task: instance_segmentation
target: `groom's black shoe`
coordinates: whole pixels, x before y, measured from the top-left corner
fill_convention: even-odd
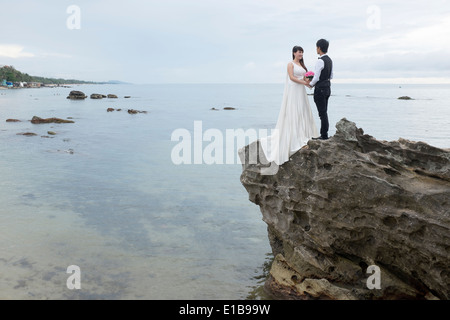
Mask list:
[[[323,136],[319,137],[314,137],[311,139],[316,140],[327,140],[330,138],[326,137],[321,137]]]

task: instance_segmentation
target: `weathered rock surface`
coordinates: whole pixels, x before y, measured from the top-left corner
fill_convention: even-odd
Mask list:
[[[6,122],[22,122],[20,120],[16,119],[7,119]]]
[[[403,139],[391,142],[379,141],[365,133],[352,122],[343,119],[336,124],[336,135],[327,141],[309,140],[308,148],[299,150],[272,175],[260,174],[268,165],[257,141],[239,150],[243,168],[241,182],[249,193],[249,200],[260,206],[263,218],[268,226],[268,236],[275,258],[265,287],[277,297],[290,299],[450,299],[450,150],[436,148],[422,142],[413,142]],[[373,265],[380,267],[380,289],[369,289],[367,285],[372,274],[367,272],[368,267]],[[259,156],[254,163],[249,162],[255,149]]]
[[[108,93],[107,98],[111,98],[116,99],[118,98],[118,96],[114,94],[109,94]]]
[[[83,100],[87,98],[87,97],[83,92],[79,91],[71,91],[68,96],[67,99],[76,100]]]
[[[35,116],[32,117],[31,123],[35,124],[52,123],[73,123],[75,122],[71,120],[67,120],[53,117],[54,118],[42,118]]]

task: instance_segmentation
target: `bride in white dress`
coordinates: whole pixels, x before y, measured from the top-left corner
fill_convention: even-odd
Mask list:
[[[305,87],[308,83],[304,78],[307,69],[303,61],[303,50],[300,46],[295,46],[292,51],[293,61],[289,62],[287,68],[287,75],[281,107],[275,129],[272,135],[266,138],[260,138],[260,144],[268,161],[280,165],[289,160],[290,156],[307,144],[312,137],[318,136],[318,131],[312,113]]]

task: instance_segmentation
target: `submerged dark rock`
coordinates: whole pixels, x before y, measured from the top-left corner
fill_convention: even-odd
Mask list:
[[[128,113],[130,114],[145,113],[146,115],[147,111],[143,111],[132,109],[128,109]]]
[[[32,132],[24,132],[22,133],[17,133],[17,135],[30,136],[37,136],[37,134]]]
[[[52,123],[73,123],[75,122],[71,120],[67,120],[53,117],[54,118],[42,118],[35,116],[32,117],[31,123],[35,124]]]
[[[400,96],[402,97],[398,97],[398,99],[403,100],[413,100],[411,97],[407,96]]]
[[[299,150],[290,159],[271,174],[261,174],[268,165],[257,141],[241,149],[240,155],[243,166],[241,182],[249,194],[249,200],[258,205],[268,226],[268,236],[275,258],[265,287],[274,295],[286,299],[450,299],[450,150],[437,148],[422,142],[414,142],[403,139],[390,142],[377,140],[366,134],[352,122],[343,119],[336,124],[337,134],[328,140],[312,140],[308,142],[308,148]],[[380,289],[369,289],[368,283],[372,266],[380,267]],[[255,151],[259,157],[251,164]]]

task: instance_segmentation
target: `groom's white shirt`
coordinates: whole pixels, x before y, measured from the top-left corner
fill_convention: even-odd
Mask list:
[[[313,78],[311,82],[310,81],[310,86],[314,86],[319,80],[322,69],[323,71],[324,66],[324,62],[322,59],[318,59],[315,66],[315,73]],[[333,77],[333,68],[331,71],[330,79],[334,78]],[[328,54],[324,54],[319,57],[327,56],[326,55]]]

